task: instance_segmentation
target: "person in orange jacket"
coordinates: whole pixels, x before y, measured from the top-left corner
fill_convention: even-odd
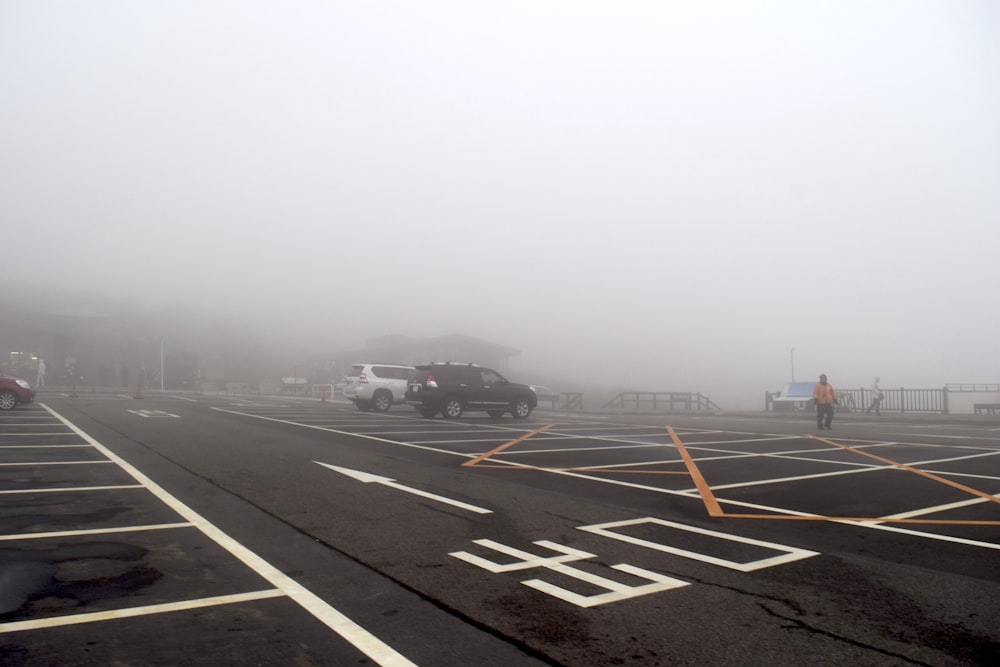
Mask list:
[[[817,426],[819,430],[830,429],[834,413],[833,406],[837,401],[833,386],[828,383],[826,374],[821,374],[819,378],[819,382],[815,384],[813,391],[813,397],[816,403],[817,417]]]

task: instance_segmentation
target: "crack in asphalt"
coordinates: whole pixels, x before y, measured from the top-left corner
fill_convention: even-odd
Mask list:
[[[765,602],[758,602],[757,606],[772,616],[792,624],[795,627],[789,627],[788,630],[802,630],[870,651],[889,657],[901,660],[911,664],[926,667],[935,667],[931,664],[923,662],[897,653],[868,644],[825,630],[809,625],[803,621],[780,613],[771,609]]]
[[[731,591],[743,595],[758,599],[757,606],[769,615],[790,623],[793,627],[785,626],[789,630],[801,630],[829,638],[859,648],[903,661],[907,663],[924,667],[934,667],[934,665],[885,649],[875,646],[813,626],[800,619],[779,612],[768,606],[767,601],[786,606],[794,611],[798,616],[805,616],[809,613],[793,600],[786,599],[697,579],[693,577],[671,572],[663,572],[667,575],[681,577],[694,581],[700,584]]]

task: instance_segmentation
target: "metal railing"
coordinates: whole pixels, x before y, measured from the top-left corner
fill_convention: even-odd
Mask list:
[[[898,388],[896,389],[881,389],[883,397],[878,411],[905,413],[923,412],[948,413],[947,394],[946,389],[914,389]],[[837,390],[839,397],[850,397],[853,402],[854,409],[859,411],[866,410],[872,407],[874,393],[869,389],[864,388],[860,389]]]
[[[951,383],[945,385],[946,390],[950,392],[1000,392],[1000,384],[971,384]]]
[[[954,390],[949,388],[933,389],[908,389],[904,388],[882,389],[883,398],[879,408],[879,412],[914,413],[948,413],[947,393]],[[836,392],[840,408],[849,411],[866,411],[872,406],[874,393],[868,387],[858,389],[837,389]],[[771,402],[772,394],[766,395],[766,409],[773,409]]]
[[[567,410],[583,410],[583,397],[582,393],[576,392],[566,392],[561,394],[560,409]]]
[[[708,396],[693,392],[621,392],[605,404],[602,408],[609,409],[649,411],[680,410],[721,410]]]

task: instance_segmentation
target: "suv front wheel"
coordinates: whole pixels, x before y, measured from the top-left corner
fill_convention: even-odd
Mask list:
[[[511,405],[511,412],[514,419],[525,419],[531,415],[532,407],[528,399],[521,397],[514,400]]]
[[[450,396],[445,399],[441,409],[443,416],[447,419],[457,419],[464,413],[464,405],[461,399],[457,396]]]

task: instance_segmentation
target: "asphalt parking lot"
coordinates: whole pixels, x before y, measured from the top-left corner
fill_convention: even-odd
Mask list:
[[[528,421],[471,416],[455,421],[423,419],[407,407],[373,414],[334,402],[218,396],[52,397],[0,416],[0,647],[5,664],[249,664],[600,665],[735,664],[988,664],[1000,660],[1000,423],[839,417],[832,431],[815,432],[810,419],[702,415],[592,416],[538,410]]]

